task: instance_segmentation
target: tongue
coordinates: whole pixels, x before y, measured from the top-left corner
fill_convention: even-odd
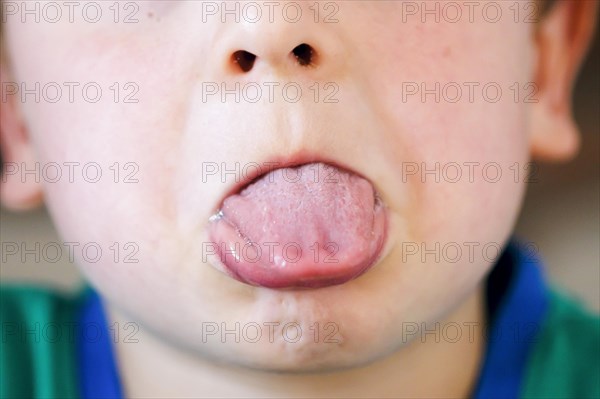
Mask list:
[[[310,163],[298,167],[277,169],[264,175],[237,194],[227,197],[219,213],[211,218],[211,230],[212,242],[223,263],[235,278],[250,284],[274,288],[297,287],[318,287],[343,283],[360,275],[374,263],[383,245],[386,224],[384,210],[370,182],[355,174],[323,163]]]

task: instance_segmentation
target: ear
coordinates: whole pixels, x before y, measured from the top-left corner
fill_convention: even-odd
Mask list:
[[[539,160],[552,160],[557,161],[570,159],[577,153],[579,146],[579,132],[572,115],[571,95],[577,73],[587,51],[594,32],[598,1],[589,0],[581,1],[558,1],[549,12],[540,22],[536,34],[537,67],[535,80],[538,90],[537,103],[532,104],[530,141],[532,158]]]
[[[14,92],[19,89],[11,79],[7,68],[4,62],[0,62],[0,80],[2,97],[0,101],[0,144],[2,167],[0,171],[0,202],[8,209],[17,211],[28,210],[39,206],[42,202],[42,188],[40,177],[32,173],[22,173],[26,170],[34,170],[36,159],[32,146],[27,134],[25,124],[19,113],[19,105],[20,95]]]

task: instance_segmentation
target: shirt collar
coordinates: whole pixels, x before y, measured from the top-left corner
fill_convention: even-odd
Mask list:
[[[478,382],[473,397],[477,399],[490,398],[518,398],[521,390],[528,357],[535,342],[547,309],[547,288],[543,278],[541,261],[533,254],[530,247],[511,241],[488,276],[486,283],[486,295],[489,330],[486,351]]]
[[[79,319],[82,333],[79,338],[77,347],[79,370],[81,397],[85,399],[89,398],[100,399],[119,399],[123,397],[119,375],[111,342],[113,338],[118,340],[119,336],[113,336],[115,329],[109,330],[101,299],[93,289],[89,288],[85,290],[84,300]],[[120,331],[117,325],[116,334]]]

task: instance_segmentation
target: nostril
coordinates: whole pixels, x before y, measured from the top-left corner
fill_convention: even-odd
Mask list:
[[[243,50],[239,50],[232,54],[232,62],[238,65],[240,69],[244,72],[249,72],[253,67],[255,61],[257,57],[253,54],[249,52]]]
[[[294,55],[300,65],[304,66],[308,66],[314,64],[316,59],[316,52],[309,44],[304,43],[299,45],[292,50],[292,54]]]

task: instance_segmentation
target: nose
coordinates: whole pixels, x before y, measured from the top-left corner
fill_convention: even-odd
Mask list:
[[[311,6],[310,2],[293,2],[298,9],[290,12],[290,7],[283,7],[266,10],[254,14],[251,21],[242,12],[235,21],[233,17],[224,23],[220,20],[217,28],[215,53],[217,62],[221,71],[231,75],[271,73],[276,74],[333,74],[343,66],[344,48],[335,25],[315,20]]]

